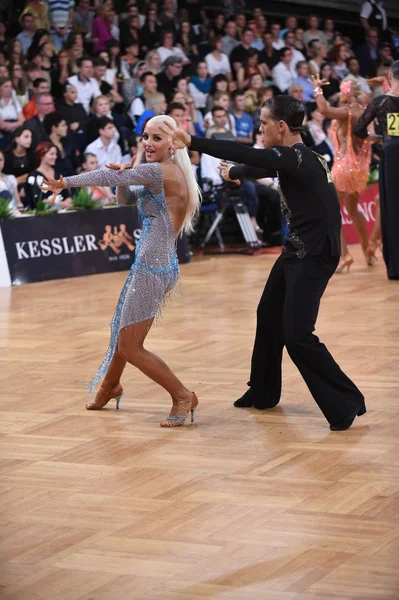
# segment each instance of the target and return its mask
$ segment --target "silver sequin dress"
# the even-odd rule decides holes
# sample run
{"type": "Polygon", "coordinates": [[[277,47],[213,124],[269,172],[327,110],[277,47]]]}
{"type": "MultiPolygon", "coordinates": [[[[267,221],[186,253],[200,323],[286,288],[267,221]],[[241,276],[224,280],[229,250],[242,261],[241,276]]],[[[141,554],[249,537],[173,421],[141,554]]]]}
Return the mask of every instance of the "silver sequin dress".
{"type": "Polygon", "coordinates": [[[164,193],[163,178],[163,169],[159,162],[141,165],[121,172],[104,169],[64,178],[68,187],[99,186],[117,186],[117,200],[120,205],[129,206],[137,203],[138,212],[142,222],[142,233],[136,248],[135,259],[121,293],[111,324],[111,337],[106,355],[90,387],[90,395],[106,372],[116,349],[120,330],[126,326],[156,317],[164,303],[167,295],[174,289],[179,277],[179,269],[176,251],[176,239],[173,224],[164,193]],[[141,186],[133,191],[128,186],[141,186]]]}

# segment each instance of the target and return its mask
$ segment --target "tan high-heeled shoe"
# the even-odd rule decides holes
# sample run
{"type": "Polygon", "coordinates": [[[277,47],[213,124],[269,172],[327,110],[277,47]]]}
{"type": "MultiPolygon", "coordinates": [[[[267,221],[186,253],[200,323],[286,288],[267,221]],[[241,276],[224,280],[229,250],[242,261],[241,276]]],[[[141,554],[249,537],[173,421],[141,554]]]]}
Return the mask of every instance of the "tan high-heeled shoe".
{"type": "Polygon", "coordinates": [[[378,240],[369,240],[368,242],[368,246],[364,254],[366,261],[367,265],[369,266],[373,266],[376,262],[377,261],[376,252],[380,245],[380,241],[378,240]]]}
{"type": "Polygon", "coordinates": [[[194,421],[194,414],[199,402],[196,394],[192,391],[193,398],[189,408],[182,403],[177,402],[173,404],[180,407],[183,410],[188,411],[183,415],[176,415],[178,416],[169,415],[166,420],[160,423],[160,427],[176,427],[184,425],[185,422],[189,413],[191,413],[191,423],[195,422],[194,421]]]}
{"type": "Polygon", "coordinates": [[[117,384],[110,392],[101,387],[100,388],[94,400],[85,405],[86,410],[99,410],[106,406],[110,400],[114,398],[116,401],[116,409],[120,409],[119,408],[120,401],[124,393],[124,391],[121,385],[117,384]]]}
{"type": "Polygon", "coordinates": [[[354,261],[354,260],[351,255],[346,255],[345,257],[341,257],[340,263],[339,264],[336,270],[336,273],[343,273],[346,269],[346,272],[349,272],[349,270],[354,261]]]}

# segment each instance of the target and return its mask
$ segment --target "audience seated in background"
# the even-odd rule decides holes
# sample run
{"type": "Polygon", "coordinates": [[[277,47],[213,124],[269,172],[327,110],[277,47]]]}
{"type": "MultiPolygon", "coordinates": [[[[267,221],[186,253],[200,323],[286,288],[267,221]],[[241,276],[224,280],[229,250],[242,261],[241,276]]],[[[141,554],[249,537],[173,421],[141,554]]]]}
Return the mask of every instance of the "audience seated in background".
{"type": "MultiPolygon", "coordinates": [[[[376,82],[371,91],[365,79],[374,75],[386,76],[388,67],[399,54],[399,32],[391,23],[389,29],[382,2],[364,1],[361,11],[361,25],[356,32],[339,20],[340,32],[333,19],[341,19],[336,11],[322,21],[315,13],[306,20],[294,14],[279,18],[275,10],[271,13],[265,4],[252,8],[240,0],[224,0],[221,10],[204,9],[198,0],[187,0],[184,6],[174,0],[163,0],[159,4],[147,2],[142,12],[135,0],[120,4],[120,0],[107,0],[101,4],[93,0],[77,0],[73,10],[73,0],[66,0],[57,16],[57,0],[43,3],[30,0],[17,20],[0,30],[0,148],[6,149],[4,173],[16,176],[22,199],[27,178],[36,166],[33,150],[42,142],[53,143],[42,167],[48,171],[55,151],[54,171],[77,172],[114,162],[127,161],[138,148],[133,132],[140,136],[148,119],[166,112],[181,122],[188,133],[206,137],[226,136],[252,146],[254,132],[259,127],[260,109],[265,100],[275,94],[289,94],[303,101],[309,118],[305,144],[317,147],[327,157],[329,145],[325,130],[328,125],[313,109],[313,89],[308,76],[319,74],[330,83],[322,91],[331,105],[338,106],[340,80],[353,79],[360,83],[364,92],[363,103],[384,91],[376,82]],[[83,153],[91,148],[89,155],[83,160],[83,153]],[[52,39],[60,51],[56,54],[52,39]]],[[[199,154],[190,153],[193,166],[200,162],[199,154]]],[[[254,197],[247,185],[248,199],[254,197]]]]}

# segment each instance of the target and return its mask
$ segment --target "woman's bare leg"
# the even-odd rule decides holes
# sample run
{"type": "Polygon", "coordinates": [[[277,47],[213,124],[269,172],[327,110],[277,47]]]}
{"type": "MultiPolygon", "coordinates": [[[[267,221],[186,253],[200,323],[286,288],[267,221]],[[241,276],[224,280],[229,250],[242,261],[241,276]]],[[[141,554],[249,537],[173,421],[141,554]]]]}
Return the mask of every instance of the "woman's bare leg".
{"type": "Polygon", "coordinates": [[[381,240],[381,228],[380,205],[380,198],[378,193],[375,198],[376,209],[375,222],[373,230],[370,236],[370,241],[374,242],[375,243],[381,240]]]}
{"type": "Polygon", "coordinates": [[[123,392],[122,388],[120,384],[120,379],[125,368],[126,362],[116,351],[107,370],[106,374],[98,391],[94,400],[86,404],[86,409],[91,410],[98,410],[102,408],[113,398],[118,398],[123,392]]]}
{"type": "Polygon", "coordinates": [[[120,383],[120,379],[122,375],[126,365],[126,361],[119,355],[118,350],[116,350],[102,382],[101,387],[105,389],[110,391],[120,383]]]}
{"type": "MultiPolygon", "coordinates": [[[[349,250],[346,241],[343,228],[342,226],[341,231],[340,237],[341,243],[341,256],[344,260],[346,256],[350,256],[349,250]]],[[[345,207],[346,207],[348,194],[345,192],[336,191],[338,195],[340,206],[345,207]]]]}
{"type": "Polygon", "coordinates": [[[344,258],[350,255],[343,230],[343,228],[341,228],[340,238],[341,242],[341,257],[344,258]]]}
{"type": "Polygon", "coordinates": [[[144,348],[143,344],[154,320],[150,319],[126,327],[120,331],[118,345],[118,353],[121,358],[136,367],[148,377],[161,386],[171,395],[173,402],[171,413],[172,417],[188,413],[190,409],[193,398],[192,392],[187,388],[183,384],[161,358],[144,348]]]}
{"type": "Polygon", "coordinates": [[[346,202],[346,207],[349,215],[352,220],[359,237],[363,252],[366,253],[368,244],[368,234],[367,230],[366,223],[364,216],[358,209],[359,195],[347,195],[346,202]]]}
{"type": "MultiPolygon", "coordinates": [[[[341,243],[341,257],[340,262],[336,270],[337,273],[341,273],[345,271],[349,271],[349,269],[353,262],[353,259],[349,251],[346,241],[344,233],[343,227],[341,227],[340,239],[341,243]]],[[[339,200],[341,206],[346,206],[347,193],[337,191],[339,200]]]]}

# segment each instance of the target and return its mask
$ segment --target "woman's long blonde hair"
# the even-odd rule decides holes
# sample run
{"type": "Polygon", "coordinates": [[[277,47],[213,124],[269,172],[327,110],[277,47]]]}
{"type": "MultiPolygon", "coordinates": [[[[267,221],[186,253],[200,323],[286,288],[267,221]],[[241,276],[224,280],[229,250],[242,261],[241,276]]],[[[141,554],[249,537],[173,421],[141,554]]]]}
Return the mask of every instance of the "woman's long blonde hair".
{"type": "MultiPolygon", "coordinates": [[[[183,173],[188,189],[188,197],[184,220],[180,231],[183,230],[188,233],[193,231],[193,223],[199,210],[202,198],[202,193],[195,178],[192,166],[187,148],[176,150],[173,159],[175,163],[183,173]]],[[[175,129],[177,128],[175,121],[172,117],[160,115],[152,118],[149,122],[152,122],[161,125],[165,123],[175,129]]]]}

